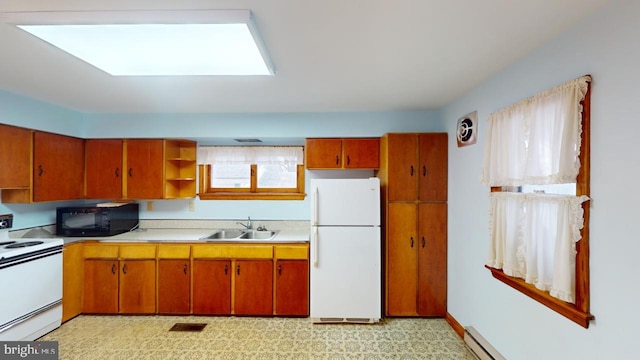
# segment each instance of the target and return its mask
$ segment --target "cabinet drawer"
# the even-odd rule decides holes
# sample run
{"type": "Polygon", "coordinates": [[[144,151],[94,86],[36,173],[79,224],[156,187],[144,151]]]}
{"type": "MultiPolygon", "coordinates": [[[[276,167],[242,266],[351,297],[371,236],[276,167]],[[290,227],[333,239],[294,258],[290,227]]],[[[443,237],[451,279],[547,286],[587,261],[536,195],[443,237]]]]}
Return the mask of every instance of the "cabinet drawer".
{"type": "Polygon", "coordinates": [[[156,245],[142,244],[131,244],[129,245],[120,245],[120,258],[129,259],[156,259],[156,245]]]}
{"type": "Polygon", "coordinates": [[[172,245],[166,244],[168,245],[158,245],[158,259],[187,259],[190,257],[191,249],[190,245],[172,245]]]}
{"type": "Polygon", "coordinates": [[[114,259],[118,259],[118,245],[91,244],[85,244],[83,253],[85,259],[95,258],[114,259]]]}
{"type": "Polygon", "coordinates": [[[192,250],[193,258],[213,258],[236,259],[242,259],[246,258],[255,259],[271,259],[273,256],[273,246],[269,245],[244,245],[240,246],[236,245],[203,245],[201,246],[195,245],[192,250]]]}
{"type": "Polygon", "coordinates": [[[299,246],[291,245],[278,245],[274,247],[274,258],[279,259],[299,259],[304,260],[308,259],[308,245],[297,245],[299,246]]]}

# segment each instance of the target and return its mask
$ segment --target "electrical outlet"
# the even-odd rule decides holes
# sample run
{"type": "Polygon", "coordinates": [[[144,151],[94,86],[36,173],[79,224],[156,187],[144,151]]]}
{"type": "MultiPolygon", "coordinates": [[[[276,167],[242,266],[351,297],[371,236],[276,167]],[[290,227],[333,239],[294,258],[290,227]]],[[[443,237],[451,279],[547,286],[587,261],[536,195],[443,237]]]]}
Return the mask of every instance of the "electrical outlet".
{"type": "Polygon", "coordinates": [[[192,201],[190,201],[189,204],[189,210],[190,212],[194,212],[195,210],[195,203],[192,201]]]}
{"type": "Polygon", "coordinates": [[[153,201],[148,201],[147,204],[147,211],[153,211],[153,201]]]}

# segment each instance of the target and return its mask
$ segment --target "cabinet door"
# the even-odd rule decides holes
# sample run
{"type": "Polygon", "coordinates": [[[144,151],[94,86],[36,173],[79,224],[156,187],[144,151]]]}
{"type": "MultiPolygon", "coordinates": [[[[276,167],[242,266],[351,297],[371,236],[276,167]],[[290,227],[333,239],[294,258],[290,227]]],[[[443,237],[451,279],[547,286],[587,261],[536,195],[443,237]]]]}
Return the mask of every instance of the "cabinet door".
{"type": "Polygon", "coordinates": [[[120,265],[121,271],[119,287],[119,312],[129,314],[155,313],[156,272],[155,274],[156,267],[155,260],[121,260],[120,265]]]}
{"type": "Polygon", "coordinates": [[[162,259],[158,261],[158,313],[163,314],[189,314],[190,310],[190,263],[189,259],[162,259]]]}
{"type": "Polygon", "coordinates": [[[307,169],[334,169],[342,167],[342,139],[313,139],[306,139],[305,146],[305,160],[307,169]]]}
{"type": "Polygon", "coordinates": [[[33,201],[50,201],[80,199],[84,197],[84,140],[77,138],[36,131],[34,137],[33,191],[33,201]]]}
{"type": "Polygon", "coordinates": [[[390,159],[388,163],[388,201],[407,200],[417,200],[417,181],[418,176],[417,159],[417,134],[388,134],[388,158],[390,159]]]}
{"type": "Polygon", "coordinates": [[[416,251],[418,243],[416,235],[416,205],[411,203],[388,203],[387,234],[387,271],[387,316],[410,316],[417,315],[417,255],[416,251]]]}
{"type": "Polygon", "coordinates": [[[62,303],[63,307],[62,320],[64,322],[82,313],[83,307],[82,297],[84,280],[83,263],[83,243],[74,243],[64,246],[63,257],[63,292],[62,303]]]}
{"type": "Polygon", "coordinates": [[[163,197],[164,172],[163,169],[163,141],[158,139],[148,140],[135,140],[126,140],[127,178],[127,198],[132,199],[159,199],[163,197]]]}
{"type": "Polygon", "coordinates": [[[97,260],[89,259],[84,261],[84,281],[83,304],[83,312],[88,313],[118,313],[118,283],[119,279],[118,260],[97,260]]]}
{"type": "Polygon", "coordinates": [[[86,197],[90,199],[118,199],[122,198],[122,179],[123,169],[122,165],[123,157],[122,140],[102,139],[88,139],[85,144],[86,164],[86,197]]]}
{"type": "Polygon", "coordinates": [[[193,260],[193,314],[212,314],[227,315],[231,313],[231,261],[227,260],[199,260],[193,260]]]}
{"type": "Polygon", "coordinates": [[[379,168],[379,139],[343,139],[342,148],[343,146],[343,164],[344,168],[361,169],[375,169],[379,168]]]}
{"type": "Polygon", "coordinates": [[[447,203],[420,203],[419,208],[419,239],[418,292],[418,313],[422,316],[446,316],[447,282],[447,203]]]}
{"type": "Polygon", "coordinates": [[[237,315],[269,315],[273,314],[273,264],[272,260],[239,260],[235,262],[234,313],[237,315]]]}
{"type": "Polygon", "coordinates": [[[308,284],[309,278],[309,263],[305,260],[276,260],[276,315],[305,316],[309,314],[309,288],[308,284]]]}
{"type": "Polygon", "coordinates": [[[26,188],[30,187],[32,143],[31,130],[0,124],[0,154],[4,154],[0,158],[0,188],[26,188]]]}
{"type": "Polygon", "coordinates": [[[419,176],[419,197],[421,201],[447,201],[447,195],[448,158],[447,137],[447,133],[435,133],[431,134],[419,134],[419,157],[420,161],[419,176]]]}

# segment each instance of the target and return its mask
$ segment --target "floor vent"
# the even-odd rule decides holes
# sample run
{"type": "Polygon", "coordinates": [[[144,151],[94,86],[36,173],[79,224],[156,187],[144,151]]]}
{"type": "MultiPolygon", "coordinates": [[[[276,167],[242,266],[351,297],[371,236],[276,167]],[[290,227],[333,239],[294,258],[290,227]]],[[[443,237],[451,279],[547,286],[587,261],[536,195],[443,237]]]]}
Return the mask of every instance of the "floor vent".
{"type": "Polygon", "coordinates": [[[506,360],[497,350],[472,327],[466,327],[464,333],[464,341],[467,347],[474,355],[477,359],[482,360],[506,360]]]}
{"type": "Polygon", "coordinates": [[[177,323],[173,325],[169,331],[173,331],[192,332],[197,332],[202,331],[207,324],[205,323],[177,323]]]}

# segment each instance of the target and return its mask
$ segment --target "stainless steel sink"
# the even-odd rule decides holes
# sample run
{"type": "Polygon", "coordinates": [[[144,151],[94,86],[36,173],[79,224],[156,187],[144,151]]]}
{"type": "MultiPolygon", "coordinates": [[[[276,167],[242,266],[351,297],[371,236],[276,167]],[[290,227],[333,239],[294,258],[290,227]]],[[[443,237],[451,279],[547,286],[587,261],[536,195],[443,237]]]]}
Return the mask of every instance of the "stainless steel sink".
{"type": "Polygon", "coordinates": [[[269,231],[247,230],[244,234],[239,237],[242,239],[255,239],[268,240],[273,238],[279,232],[275,231],[269,231]]]}
{"type": "Polygon", "coordinates": [[[222,230],[218,230],[207,236],[200,238],[200,240],[215,240],[219,241],[234,240],[271,240],[277,235],[278,231],[271,231],[235,229],[224,229],[222,230]]]}

